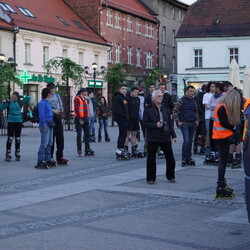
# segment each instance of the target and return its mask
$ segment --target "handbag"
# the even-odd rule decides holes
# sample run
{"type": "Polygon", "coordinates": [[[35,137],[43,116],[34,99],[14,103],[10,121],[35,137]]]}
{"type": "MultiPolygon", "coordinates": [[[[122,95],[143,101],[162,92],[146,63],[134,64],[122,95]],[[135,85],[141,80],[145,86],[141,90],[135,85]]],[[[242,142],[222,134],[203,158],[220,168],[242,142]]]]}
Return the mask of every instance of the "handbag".
{"type": "Polygon", "coordinates": [[[51,121],[47,121],[47,123],[50,128],[54,128],[55,126],[55,121],[53,120],[51,121]]]}

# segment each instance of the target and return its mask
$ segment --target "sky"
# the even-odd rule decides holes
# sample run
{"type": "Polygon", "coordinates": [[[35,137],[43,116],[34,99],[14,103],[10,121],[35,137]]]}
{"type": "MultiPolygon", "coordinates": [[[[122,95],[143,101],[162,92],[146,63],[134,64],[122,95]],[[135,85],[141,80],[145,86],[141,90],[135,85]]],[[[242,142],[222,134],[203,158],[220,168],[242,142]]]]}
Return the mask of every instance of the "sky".
{"type": "Polygon", "coordinates": [[[189,5],[195,2],[197,0],[177,0],[187,4],[189,4],[189,5]]]}

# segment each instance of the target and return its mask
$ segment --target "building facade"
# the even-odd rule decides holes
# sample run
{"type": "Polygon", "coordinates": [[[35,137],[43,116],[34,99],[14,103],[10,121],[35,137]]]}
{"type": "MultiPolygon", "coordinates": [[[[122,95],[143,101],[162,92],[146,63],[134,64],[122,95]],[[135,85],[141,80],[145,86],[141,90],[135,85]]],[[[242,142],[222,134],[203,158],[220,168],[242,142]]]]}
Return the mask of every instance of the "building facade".
{"type": "MultiPolygon", "coordinates": [[[[84,68],[87,66],[91,68],[92,63],[98,59],[98,67],[103,66],[107,67],[107,42],[99,36],[72,10],[61,0],[44,0],[42,5],[37,2],[33,2],[20,0],[7,0],[0,4],[1,9],[11,20],[9,24],[4,19],[0,25],[0,43],[1,53],[5,53],[6,57],[10,55],[14,57],[17,64],[17,71],[24,80],[24,84],[22,90],[17,86],[13,86],[12,90],[17,90],[24,94],[33,96],[29,105],[34,106],[40,99],[40,95],[41,89],[45,87],[50,80],[61,85],[61,72],[52,72],[52,75],[47,75],[44,69],[44,65],[51,59],[56,57],[69,58],[84,68]],[[10,42],[13,43],[13,31],[15,27],[19,27],[16,35],[15,47],[9,46],[10,42]],[[7,24],[13,27],[9,29],[9,37],[5,35],[7,24]]],[[[70,94],[72,100],[80,87],[84,87],[93,88],[93,73],[85,74],[83,86],[75,86],[74,82],[69,80],[70,94]]],[[[97,80],[103,84],[96,86],[99,94],[107,97],[107,85],[103,80],[101,75],[97,74],[97,80]]]]}
{"type": "Polygon", "coordinates": [[[108,66],[112,66],[118,63],[129,64],[133,66],[133,72],[128,79],[128,83],[132,85],[140,85],[151,70],[158,65],[158,50],[157,46],[158,42],[158,26],[157,19],[141,4],[135,0],[126,1],[118,0],[95,1],[89,0],[82,1],[78,0],[65,0],[69,5],[73,9],[99,34],[106,40],[107,40],[110,47],[107,53],[108,66]]]}
{"type": "Polygon", "coordinates": [[[179,31],[177,35],[178,63],[178,93],[180,97],[183,93],[184,85],[191,84],[198,88],[210,81],[227,81],[229,76],[229,65],[233,57],[237,61],[240,68],[240,79],[243,80],[243,74],[245,66],[250,64],[250,53],[249,49],[250,39],[250,2],[246,0],[241,0],[237,1],[231,0],[222,0],[218,1],[214,0],[209,1],[203,0],[199,0],[190,6],[179,31]]]}

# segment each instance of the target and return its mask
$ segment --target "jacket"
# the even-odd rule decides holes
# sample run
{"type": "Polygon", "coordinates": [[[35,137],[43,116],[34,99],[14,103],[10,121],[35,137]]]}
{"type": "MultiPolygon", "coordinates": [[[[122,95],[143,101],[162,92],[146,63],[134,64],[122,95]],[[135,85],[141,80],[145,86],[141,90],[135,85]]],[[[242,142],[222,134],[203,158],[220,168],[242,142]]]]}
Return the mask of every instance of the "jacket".
{"type": "Polygon", "coordinates": [[[139,115],[140,103],[140,99],[137,97],[128,96],[128,102],[129,118],[131,120],[139,120],[139,115]]]}
{"type": "Polygon", "coordinates": [[[120,93],[118,93],[114,98],[114,120],[117,121],[128,121],[129,119],[128,102],[127,97],[120,93]]]}
{"type": "Polygon", "coordinates": [[[48,100],[44,99],[42,99],[38,104],[39,121],[39,127],[48,126],[49,126],[48,122],[53,121],[52,107],[51,106],[48,100]]]}
{"type": "Polygon", "coordinates": [[[162,106],[163,106],[168,109],[169,109],[171,114],[172,114],[174,107],[172,96],[168,93],[166,93],[168,92],[164,93],[162,102],[162,106]]]}
{"type": "Polygon", "coordinates": [[[21,109],[22,104],[28,103],[31,98],[30,96],[26,96],[20,101],[15,101],[9,100],[11,101],[3,102],[0,106],[0,111],[2,111],[6,109],[8,109],[8,123],[23,122],[22,118],[21,109]]]}
{"type": "Polygon", "coordinates": [[[74,113],[76,118],[81,119],[87,119],[89,116],[88,105],[87,100],[84,99],[80,96],[76,96],[74,100],[74,113]]]}
{"type": "Polygon", "coordinates": [[[171,120],[171,115],[169,109],[168,109],[163,106],[160,107],[161,111],[163,114],[163,119],[164,125],[162,128],[158,128],[156,124],[160,121],[160,116],[158,107],[153,103],[149,106],[145,108],[143,116],[143,125],[145,126],[146,130],[146,141],[149,142],[149,141],[154,142],[162,142],[171,141],[171,137],[176,139],[176,135],[171,120]]]}
{"type": "Polygon", "coordinates": [[[99,104],[96,109],[96,113],[99,119],[108,119],[109,115],[110,115],[110,111],[108,106],[107,105],[99,104]]]}
{"type": "Polygon", "coordinates": [[[232,131],[234,127],[233,125],[229,124],[227,116],[228,116],[228,111],[226,107],[223,103],[221,103],[215,108],[214,115],[214,120],[212,136],[213,139],[224,139],[228,138],[233,135],[233,131],[232,131]]]}

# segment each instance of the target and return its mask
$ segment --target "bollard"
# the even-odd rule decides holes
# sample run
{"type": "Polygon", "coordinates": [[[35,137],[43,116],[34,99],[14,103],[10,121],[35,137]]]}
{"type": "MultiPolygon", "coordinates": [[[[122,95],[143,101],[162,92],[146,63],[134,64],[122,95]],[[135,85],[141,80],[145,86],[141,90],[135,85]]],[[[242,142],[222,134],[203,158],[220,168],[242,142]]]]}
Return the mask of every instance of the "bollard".
{"type": "Polygon", "coordinates": [[[248,220],[250,224],[250,120],[248,120],[247,132],[246,136],[244,140],[243,151],[243,158],[245,175],[245,199],[248,215],[248,220]]]}

